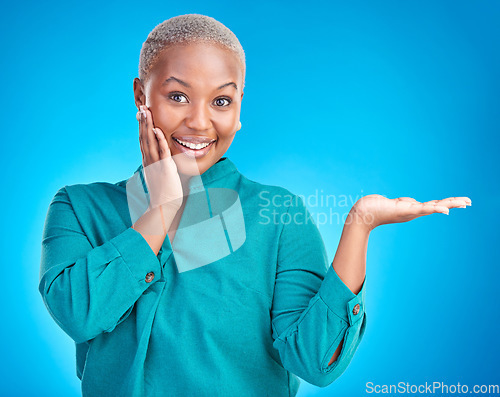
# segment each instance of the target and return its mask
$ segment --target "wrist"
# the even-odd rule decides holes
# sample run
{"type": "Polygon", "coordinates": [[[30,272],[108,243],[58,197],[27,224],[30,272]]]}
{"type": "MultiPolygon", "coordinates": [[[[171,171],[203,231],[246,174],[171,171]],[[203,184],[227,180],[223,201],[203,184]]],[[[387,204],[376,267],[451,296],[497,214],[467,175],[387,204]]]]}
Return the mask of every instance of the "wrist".
{"type": "Polygon", "coordinates": [[[153,237],[165,237],[168,229],[162,220],[162,216],[159,207],[153,209],[149,209],[138,219],[136,221],[132,226],[133,229],[139,232],[144,236],[153,237]]]}
{"type": "Polygon", "coordinates": [[[171,201],[167,201],[160,203],[150,203],[147,209],[147,212],[151,211],[154,212],[159,212],[161,207],[164,211],[173,212],[177,212],[182,206],[182,200],[169,200],[171,201]]]}
{"type": "Polygon", "coordinates": [[[351,209],[346,219],[345,224],[347,226],[361,231],[368,234],[377,226],[374,223],[374,219],[373,215],[362,210],[362,208],[356,203],[351,209]]]}
{"type": "Polygon", "coordinates": [[[175,204],[171,202],[170,202],[159,205],[157,208],[162,210],[162,211],[166,216],[167,214],[170,215],[175,216],[180,209],[181,209],[182,205],[175,204]]]}

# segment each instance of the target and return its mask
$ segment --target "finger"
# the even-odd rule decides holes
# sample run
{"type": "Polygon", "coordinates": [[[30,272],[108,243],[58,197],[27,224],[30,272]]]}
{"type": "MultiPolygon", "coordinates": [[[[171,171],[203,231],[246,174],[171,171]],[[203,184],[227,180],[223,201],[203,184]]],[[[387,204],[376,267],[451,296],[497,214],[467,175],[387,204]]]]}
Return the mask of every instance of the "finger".
{"type": "Polygon", "coordinates": [[[171,152],[167,141],[163,132],[160,128],[156,127],[154,130],[156,131],[156,137],[158,141],[159,151],[159,155],[160,159],[166,159],[170,157],[171,157],[171,152]]]}
{"type": "Polygon", "coordinates": [[[434,205],[427,205],[409,197],[401,197],[394,199],[398,208],[400,213],[409,220],[413,219],[417,217],[427,215],[436,212],[444,212],[447,210],[441,208],[436,209],[434,205]]]}
{"type": "Polygon", "coordinates": [[[471,205],[471,199],[468,197],[465,196],[461,197],[451,197],[452,201],[464,201],[466,205],[471,205]]]}
{"type": "Polygon", "coordinates": [[[446,206],[441,205],[436,203],[422,203],[421,209],[422,213],[426,215],[434,213],[441,213],[449,215],[449,208],[446,206]]]}
{"type": "Polygon", "coordinates": [[[451,197],[438,201],[437,204],[445,206],[449,208],[465,208],[468,203],[470,203],[469,199],[466,197],[451,197]]]}
{"type": "Polygon", "coordinates": [[[461,202],[456,206],[451,202],[443,202],[443,200],[431,200],[427,202],[422,203],[425,205],[434,206],[430,208],[436,208],[437,210],[433,212],[437,212],[449,214],[449,208],[454,208],[457,206],[461,206],[465,203],[461,202]]]}
{"type": "Polygon", "coordinates": [[[426,202],[422,203],[417,201],[409,203],[412,204],[409,206],[407,211],[413,215],[418,216],[427,215],[438,212],[448,214],[449,212],[448,207],[431,202],[426,202]]]}
{"type": "Polygon", "coordinates": [[[464,196],[462,197],[454,197],[455,200],[461,200],[465,201],[469,203],[471,203],[471,199],[468,197],[464,196]]]}
{"type": "Polygon", "coordinates": [[[136,119],[138,120],[139,128],[139,141],[142,158],[142,161],[143,165],[146,164],[146,154],[144,148],[143,141],[144,141],[142,117],[142,114],[140,110],[139,110],[136,115],[136,119]]]}
{"type": "Polygon", "coordinates": [[[440,201],[464,201],[468,203],[472,203],[471,202],[470,198],[466,197],[451,197],[447,198],[440,201]]]}
{"type": "Polygon", "coordinates": [[[158,142],[155,135],[153,131],[153,126],[152,117],[151,113],[147,107],[148,106],[141,106],[144,112],[143,118],[144,122],[144,129],[146,136],[146,141],[148,149],[150,161],[149,163],[153,163],[159,160],[159,151],[158,142]]]}

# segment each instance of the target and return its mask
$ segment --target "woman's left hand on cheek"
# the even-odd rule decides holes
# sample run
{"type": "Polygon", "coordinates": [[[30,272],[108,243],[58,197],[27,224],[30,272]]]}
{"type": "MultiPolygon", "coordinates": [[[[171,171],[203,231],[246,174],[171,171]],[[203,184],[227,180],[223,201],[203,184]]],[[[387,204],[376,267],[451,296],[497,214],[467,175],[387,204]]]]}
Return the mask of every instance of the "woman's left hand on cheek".
{"type": "Polygon", "coordinates": [[[471,205],[471,200],[467,197],[452,197],[440,200],[433,200],[425,202],[421,202],[409,197],[402,197],[390,199],[378,194],[371,194],[363,197],[356,202],[351,211],[355,213],[368,227],[371,230],[380,225],[385,224],[405,222],[412,220],[418,217],[435,213],[442,213],[449,214],[449,208],[464,208],[471,205]]]}

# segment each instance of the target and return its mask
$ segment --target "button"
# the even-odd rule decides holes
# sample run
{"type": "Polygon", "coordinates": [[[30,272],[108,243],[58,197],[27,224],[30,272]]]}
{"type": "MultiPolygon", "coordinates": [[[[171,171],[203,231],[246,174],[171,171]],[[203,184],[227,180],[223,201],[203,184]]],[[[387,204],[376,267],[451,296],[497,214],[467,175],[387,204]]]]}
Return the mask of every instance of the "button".
{"type": "Polygon", "coordinates": [[[358,304],[356,304],[353,309],[353,314],[356,315],[358,314],[360,309],[360,305],[358,304]]]}
{"type": "Polygon", "coordinates": [[[145,281],[149,283],[150,282],[154,279],[154,272],[148,272],[146,276],[145,281]]]}

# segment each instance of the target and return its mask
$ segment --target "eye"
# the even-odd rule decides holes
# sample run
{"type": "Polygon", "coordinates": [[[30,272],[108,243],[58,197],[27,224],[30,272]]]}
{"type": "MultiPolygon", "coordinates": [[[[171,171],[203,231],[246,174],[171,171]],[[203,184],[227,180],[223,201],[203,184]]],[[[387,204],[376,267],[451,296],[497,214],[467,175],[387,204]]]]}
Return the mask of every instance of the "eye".
{"type": "Polygon", "coordinates": [[[187,101],[186,96],[180,93],[171,93],[168,97],[176,102],[183,103],[187,103],[187,101]],[[181,97],[186,99],[186,100],[185,102],[181,102],[183,101],[176,99],[181,97]]]}
{"type": "Polygon", "coordinates": [[[221,107],[228,106],[230,105],[232,101],[231,98],[225,97],[220,97],[216,99],[215,100],[216,106],[221,107]],[[227,101],[227,106],[226,104],[225,106],[223,101],[227,101]]]}

